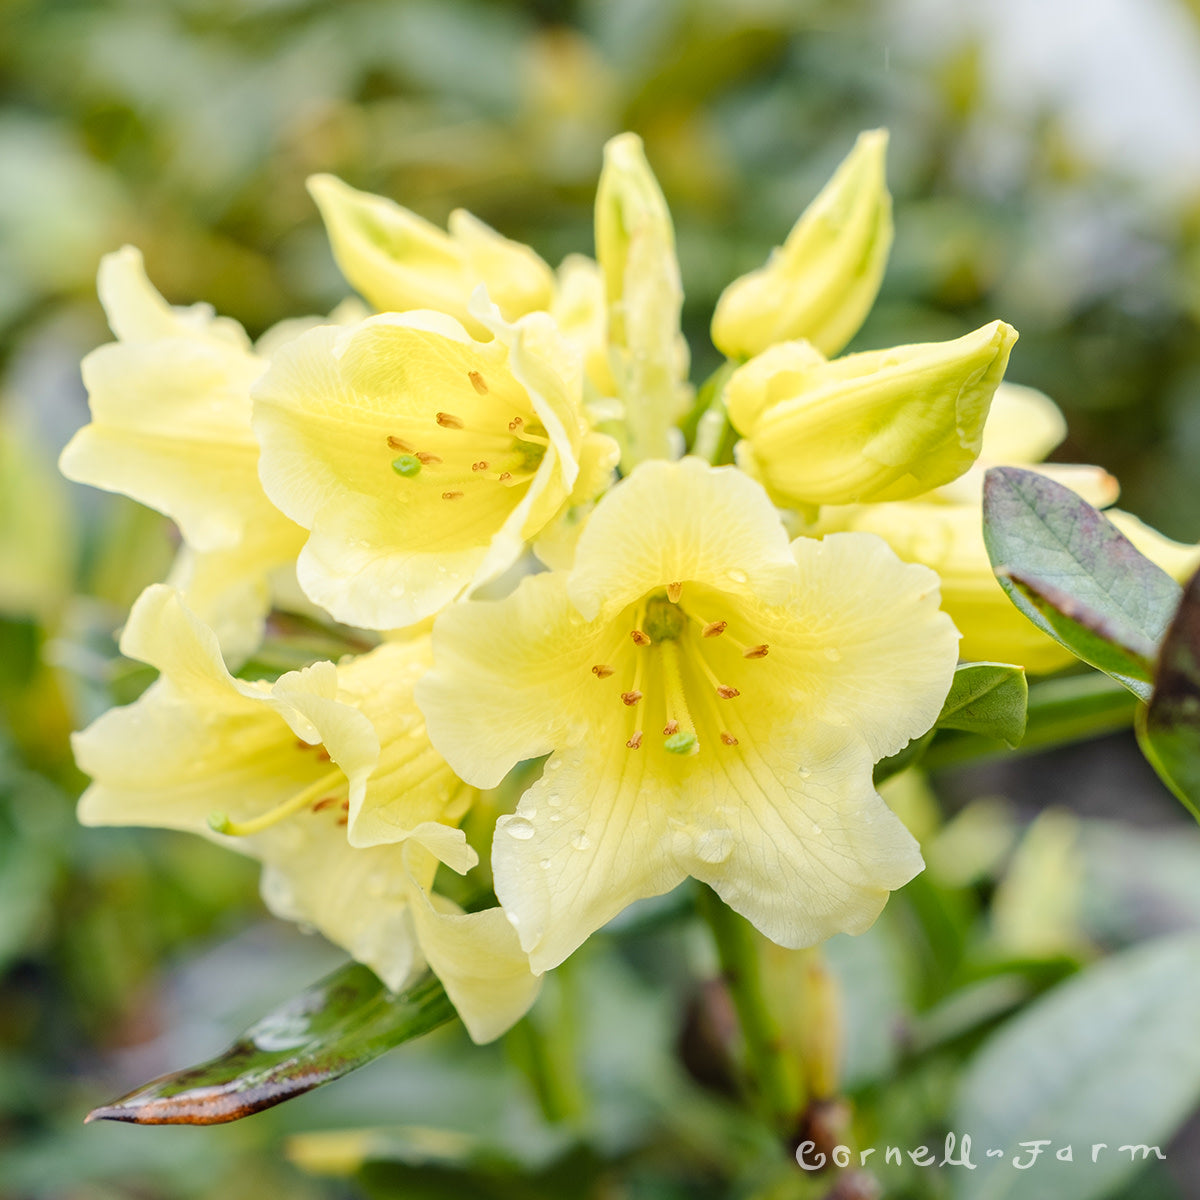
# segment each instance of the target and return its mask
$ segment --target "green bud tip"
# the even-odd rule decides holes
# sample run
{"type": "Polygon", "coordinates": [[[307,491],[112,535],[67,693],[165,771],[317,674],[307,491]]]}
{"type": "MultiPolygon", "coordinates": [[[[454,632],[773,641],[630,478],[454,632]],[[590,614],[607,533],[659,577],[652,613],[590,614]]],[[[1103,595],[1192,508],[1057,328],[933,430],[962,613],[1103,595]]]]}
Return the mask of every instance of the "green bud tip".
{"type": "Polygon", "coordinates": [[[412,454],[402,454],[392,461],[392,467],[397,474],[409,478],[414,477],[421,471],[421,461],[412,454]]]}
{"type": "Polygon", "coordinates": [[[223,812],[216,811],[209,814],[207,821],[210,828],[214,831],[220,833],[226,833],[231,823],[227,814],[223,812]]]}
{"type": "Polygon", "coordinates": [[[695,734],[689,731],[679,731],[665,738],[663,745],[668,752],[680,755],[686,755],[695,751],[698,745],[698,740],[695,734]]]}

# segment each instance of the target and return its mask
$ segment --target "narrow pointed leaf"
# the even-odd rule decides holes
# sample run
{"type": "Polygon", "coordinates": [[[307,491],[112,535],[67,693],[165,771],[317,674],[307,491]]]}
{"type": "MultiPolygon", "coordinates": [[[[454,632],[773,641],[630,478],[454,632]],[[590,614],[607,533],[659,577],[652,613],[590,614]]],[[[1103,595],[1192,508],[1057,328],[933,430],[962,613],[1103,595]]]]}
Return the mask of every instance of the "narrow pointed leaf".
{"type": "Polygon", "coordinates": [[[319,981],[252,1026],[222,1054],[204,1063],[162,1077],[88,1114],[86,1121],[104,1119],[146,1124],[215,1124],[237,1120],[297,1096],[368,1063],[403,1042],[418,1037],[451,1020],[456,1014],[440,983],[430,974],[402,993],[391,994],[368,968],[353,962],[319,981]]]}
{"type": "Polygon", "coordinates": [[[1187,585],[1178,611],[1162,643],[1153,692],[1147,710],[1138,724],[1139,742],[1145,756],[1171,791],[1200,819],[1200,573],[1187,585]]]}
{"type": "Polygon", "coordinates": [[[960,665],[956,671],[948,694],[935,728],[976,733],[997,739],[1015,748],[1021,741],[1025,733],[1028,689],[1023,668],[1014,665],[982,662],[960,665]]]}
{"type": "Polygon", "coordinates": [[[1036,472],[1013,467],[1000,467],[989,470],[984,483],[984,538],[996,577],[1016,607],[1033,623],[1079,657],[1106,672],[1143,699],[1149,699],[1150,662],[1179,603],[1180,588],[1166,573],[1142,555],[1103,515],[1069,489],[1036,472]]]}

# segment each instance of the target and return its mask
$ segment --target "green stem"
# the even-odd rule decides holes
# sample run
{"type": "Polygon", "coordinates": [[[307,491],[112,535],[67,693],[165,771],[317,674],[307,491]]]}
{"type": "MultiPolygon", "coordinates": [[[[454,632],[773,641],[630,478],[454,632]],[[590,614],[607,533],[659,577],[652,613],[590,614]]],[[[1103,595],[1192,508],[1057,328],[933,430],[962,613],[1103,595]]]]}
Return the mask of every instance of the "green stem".
{"type": "Polygon", "coordinates": [[[799,1081],[781,1052],[782,1036],[770,1010],[764,990],[758,943],[759,935],[747,921],[727,907],[711,889],[703,885],[699,888],[698,908],[712,932],[723,974],[735,1006],[745,1045],[748,1071],[767,1118],[782,1131],[791,1132],[802,1109],[799,1081]]]}
{"type": "Polygon", "coordinates": [[[579,1075],[574,1014],[577,1008],[573,972],[561,966],[555,973],[546,977],[546,983],[537,1007],[510,1031],[509,1042],[533,1087],[543,1114],[550,1123],[578,1123],[586,1110],[586,1093],[579,1075]]]}
{"type": "Polygon", "coordinates": [[[694,435],[691,440],[691,453],[715,464],[723,457],[730,431],[728,417],[723,398],[724,386],[738,364],[726,361],[712,373],[700,388],[697,397],[694,435]]]}

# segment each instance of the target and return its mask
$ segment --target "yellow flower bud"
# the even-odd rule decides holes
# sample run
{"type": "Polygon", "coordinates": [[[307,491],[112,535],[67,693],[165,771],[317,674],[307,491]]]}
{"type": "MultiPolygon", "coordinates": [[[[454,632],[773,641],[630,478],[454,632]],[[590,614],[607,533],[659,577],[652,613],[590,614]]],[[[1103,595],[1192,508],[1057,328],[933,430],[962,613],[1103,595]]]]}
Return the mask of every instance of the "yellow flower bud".
{"type": "Polygon", "coordinates": [[[626,468],[649,457],[674,457],[678,451],[672,427],[687,405],[690,394],[687,384],[688,352],[680,331],[682,291],[671,220],[666,201],[646,161],[640,138],[627,132],[609,141],[597,193],[595,216],[597,258],[604,281],[609,357],[618,396],[625,404],[623,463],[626,468]]]}
{"type": "Polygon", "coordinates": [[[329,174],[310,177],[308,186],[324,220],[334,255],[346,279],[379,311],[403,311],[426,307],[455,317],[476,336],[486,336],[483,329],[468,312],[469,298],[481,282],[508,321],[549,307],[554,286],[553,273],[531,248],[505,238],[463,209],[450,214],[448,233],[389,199],[356,190],[329,174]]]}
{"type": "Polygon", "coordinates": [[[807,342],[779,343],[737,370],[726,385],[725,398],[731,422],[746,440],[738,447],[739,464],[763,481],[780,505],[799,506],[907,499],[946,483],[966,472],[980,452],[984,422],[1017,335],[1012,327],[998,320],[954,341],[911,345],[852,355],[828,362],[807,342]]]}
{"type": "Polygon", "coordinates": [[[712,340],[731,359],[748,359],[775,342],[804,338],[829,357],[839,352],[856,333],[874,302],[884,272],[892,238],[891,198],[886,186],[885,163],[888,133],[881,129],[861,133],[853,149],[793,227],[783,246],[773,251],[765,266],[732,282],[720,297],[712,323],[712,340]]]}

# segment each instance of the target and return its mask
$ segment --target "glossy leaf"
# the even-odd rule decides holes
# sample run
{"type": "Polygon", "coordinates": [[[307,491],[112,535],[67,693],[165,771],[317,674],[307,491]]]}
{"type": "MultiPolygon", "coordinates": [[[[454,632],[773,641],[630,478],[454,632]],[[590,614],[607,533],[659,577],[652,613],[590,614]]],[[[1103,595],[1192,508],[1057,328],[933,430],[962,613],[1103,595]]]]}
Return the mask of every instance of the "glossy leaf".
{"type": "Polygon", "coordinates": [[[996,467],[988,471],[983,489],[984,537],[995,575],[1016,607],[1037,626],[1082,659],[1111,675],[1144,700],[1149,698],[1152,659],[1179,602],[1180,588],[1168,575],[1142,555],[1102,514],[1067,488],[1038,473],[1013,467],[996,467]]]}
{"type": "Polygon", "coordinates": [[[951,1195],[958,1200],[1092,1200],[1111,1195],[1144,1165],[1140,1146],[1163,1147],[1200,1098],[1200,1040],[1195,1037],[1195,998],[1200,988],[1200,936],[1190,933],[1156,940],[1102,962],[1053,989],[992,1035],[968,1065],[950,1128],[972,1137],[975,1169],[955,1171],[951,1195]],[[1030,1150],[1020,1144],[1042,1141],[1040,1159],[1027,1169],[1014,1169],[1013,1161],[1028,1164],[1030,1150]],[[1058,1160],[1057,1151],[1071,1145],[1073,1161],[1058,1160]],[[1003,1156],[986,1157],[992,1148],[1004,1150],[1003,1156]]]}
{"type": "Polygon", "coordinates": [[[987,662],[961,664],[955,673],[950,690],[936,724],[937,729],[950,729],[981,734],[1004,742],[1013,748],[1020,743],[1025,733],[1028,689],[1023,669],[1019,666],[987,662]]]}
{"type": "Polygon", "coordinates": [[[86,1121],[102,1119],[148,1124],[215,1124],[236,1120],[283,1102],[352,1071],[398,1045],[422,1035],[453,1019],[455,1012],[440,983],[430,974],[403,993],[391,994],[368,968],[352,962],[318,982],[255,1024],[223,1053],[204,1063],[162,1077],[88,1114],[86,1121]]]}
{"type": "Polygon", "coordinates": [[[1139,742],[1145,756],[1171,791],[1200,819],[1200,574],[1196,574],[1187,586],[1180,606],[1162,643],[1153,693],[1148,707],[1137,725],[1139,742]]]}

